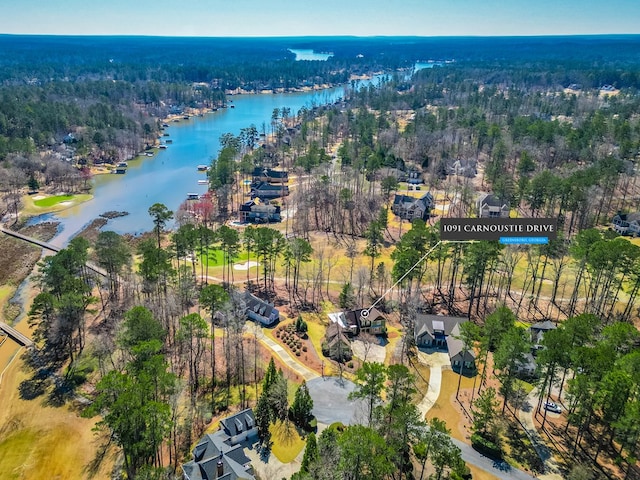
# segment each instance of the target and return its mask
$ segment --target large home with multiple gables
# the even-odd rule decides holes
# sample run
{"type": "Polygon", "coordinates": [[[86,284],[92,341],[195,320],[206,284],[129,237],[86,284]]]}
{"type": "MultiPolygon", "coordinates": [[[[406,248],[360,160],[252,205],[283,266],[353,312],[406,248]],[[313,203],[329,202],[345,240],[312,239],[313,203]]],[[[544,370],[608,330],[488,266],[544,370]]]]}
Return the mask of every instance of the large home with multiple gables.
{"type": "Polygon", "coordinates": [[[287,171],[275,170],[270,168],[262,167],[255,167],[252,176],[255,183],[261,182],[276,183],[282,184],[287,183],[289,178],[287,171]]]}
{"type": "Polygon", "coordinates": [[[205,435],[196,446],[193,451],[193,460],[182,465],[183,475],[184,480],[255,480],[249,458],[245,454],[242,442],[255,440],[258,434],[252,409],[246,409],[220,421],[220,429],[214,433],[205,435]]]}
{"type": "Polygon", "coordinates": [[[264,223],[281,222],[281,207],[278,205],[273,205],[269,203],[260,203],[253,200],[244,203],[240,208],[240,221],[247,223],[264,223]]]}
{"type": "MultiPolygon", "coordinates": [[[[279,312],[272,303],[261,299],[247,291],[242,292],[237,290],[232,290],[231,295],[233,304],[237,310],[244,309],[247,319],[258,323],[264,326],[269,327],[273,326],[280,321],[279,312]]],[[[214,315],[215,321],[219,324],[224,324],[228,321],[227,314],[219,309],[214,315]]]]}
{"type": "Polygon", "coordinates": [[[463,317],[456,317],[450,316],[418,314],[416,317],[414,331],[414,339],[417,346],[422,347],[441,349],[446,349],[448,353],[452,367],[456,370],[464,369],[469,370],[475,369],[475,361],[476,355],[473,349],[465,350],[463,342],[458,338],[460,334],[459,326],[468,320],[463,317]]]}
{"type": "Polygon", "coordinates": [[[508,218],[510,213],[510,207],[498,197],[492,194],[487,193],[480,196],[476,202],[478,218],[508,218]]]}
{"type": "Polygon", "coordinates": [[[524,359],[517,366],[517,372],[520,377],[533,377],[536,375],[537,367],[536,356],[538,351],[544,348],[542,344],[542,341],[546,332],[557,329],[557,326],[551,320],[544,320],[531,325],[528,330],[530,335],[531,343],[531,350],[524,355],[524,359]]]}
{"type": "Polygon", "coordinates": [[[356,336],[362,333],[366,333],[376,335],[381,335],[386,334],[386,319],[382,313],[373,306],[363,318],[362,312],[368,309],[360,309],[350,310],[342,312],[330,313],[329,317],[332,323],[337,323],[345,333],[352,336],[356,336]]]}
{"type": "Polygon", "coordinates": [[[262,200],[274,199],[289,195],[289,187],[286,185],[273,185],[267,182],[259,182],[251,184],[251,192],[250,194],[252,199],[258,198],[262,200]]]}
{"type": "Polygon", "coordinates": [[[393,213],[402,219],[411,221],[418,218],[427,221],[431,211],[435,205],[434,199],[431,193],[427,192],[422,197],[418,198],[396,193],[391,209],[393,213]]]}
{"type": "Polygon", "coordinates": [[[640,235],[640,213],[618,213],[613,217],[612,222],[612,227],[618,234],[623,235],[627,235],[636,236],[640,235]]]}

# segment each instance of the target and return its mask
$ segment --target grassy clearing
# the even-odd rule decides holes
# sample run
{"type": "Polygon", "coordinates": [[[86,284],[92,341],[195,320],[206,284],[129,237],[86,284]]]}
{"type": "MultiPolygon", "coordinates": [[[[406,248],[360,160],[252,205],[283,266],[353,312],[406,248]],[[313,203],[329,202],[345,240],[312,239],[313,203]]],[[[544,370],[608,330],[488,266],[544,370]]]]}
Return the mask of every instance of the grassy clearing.
{"type": "Polygon", "coordinates": [[[89,194],[78,194],[74,195],[62,195],[52,196],[35,200],[32,196],[27,195],[23,196],[23,206],[22,213],[26,215],[33,215],[60,211],[75,205],[91,200],[93,196],[89,194]]]}
{"type": "Polygon", "coordinates": [[[58,204],[62,202],[70,201],[74,199],[74,195],[59,195],[57,196],[53,196],[40,199],[33,201],[34,205],[38,207],[45,207],[43,208],[51,207],[58,204]]]}
{"type": "MultiPolygon", "coordinates": [[[[224,258],[222,250],[214,249],[209,249],[205,254],[199,256],[199,260],[205,264],[203,265],[216,266],[224,266],[224,258]]],[[[248,256],[246,252],[245,253],[241,253],[233,260],[233,264],[239,263],[243,263],[248,261],[248,256]]],[[[256,261],[254,257],[250,260],[256,261]]]]}
{"type": "MultiPolygon", "coordinates": [[[[15,289],[14,287],[6,285],[2,285],[4,286],[0,286],[0,305],[7,305],[9,300],[14,293],[15,289]]],[[[2,313],[0,309],[0,319],[2,319],[2,313]]]]}
{"type": "Polygon", "coordinates": [[[18,386],[28,376],[21,370],[22,362],[17,361],[6,371],[0,391],[0,436],[0,479],[29,479],[33,478],[76,479],[92,478],[94,480],[109,479],[114,460],[114,451],[108,450],[100,462],[94,462],[96,455],[105,439],[101,436],[97,437],[92,430],[96,420],[80,418],[69,406],[57,408],[46,406],[41,398],[29,401],[20,399],[18,386]]]}
{"type": "Polygon", "coordinates": [[[323,359],[324,357],[322,353],[322,342],[324,338],[325,334],[326,327],[321,323],[318,315],[310,314],[303,314],[303,318],[307,323],[308,329],[307,333],[312,344],[317,353],[319,358],[323,359]]]}
{"type": "Polygon", "coordinates": [[[273,443],[271,451],[282,463],[289,463],[293,461],[303,449],[305,445],[305,441],[299,435],[294,425],[290,422],[278,421],[270,426],[271,438],[273,443]]]}
{"type": "Polygon", "coordinates": [[[387,324],[387,335],[388,343],[385,348],[386,349],[385,364],[388,365],[390,364],[393,358],[394,353],[398,343],[402,339],[401,329],[387,324]]]}
{"type": "Polygon", "coordinates": [[[411,365],[412,373],[415,377],[415,381],[414,385],[417,391],[414,398],[415,403],[419,403],[422,399],[427,391],[429,385],[430,375],[430,367],[421,363],[416,360],[411,365]]]}
{"type": "Polygon", "coordinates": [[[516,388],[520,387],[528,394],[534,389],[534,385],[525,381],[518,379],[516,379],[516,388]]]}

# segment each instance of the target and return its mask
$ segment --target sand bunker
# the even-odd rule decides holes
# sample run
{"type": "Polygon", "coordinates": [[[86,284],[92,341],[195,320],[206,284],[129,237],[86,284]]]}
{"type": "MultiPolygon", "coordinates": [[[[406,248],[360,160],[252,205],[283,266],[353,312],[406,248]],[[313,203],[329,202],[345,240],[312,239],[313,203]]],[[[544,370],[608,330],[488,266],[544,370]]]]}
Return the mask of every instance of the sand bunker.
{"type": "Polygon", "coordinates": [[[235,269],[233,270],[245,271],[253,267],[255,267],[259,265],[259,263],[254,261],[250,261],[240,264],[234,264],[233,268],[235,269]]]}
{"type": "Polygon", "coordinates": [[[63,201],[65,202],[61,202],[57,205],[64,206],[69,206],[73,204],[73,202],[71,201],[63,201]]]}

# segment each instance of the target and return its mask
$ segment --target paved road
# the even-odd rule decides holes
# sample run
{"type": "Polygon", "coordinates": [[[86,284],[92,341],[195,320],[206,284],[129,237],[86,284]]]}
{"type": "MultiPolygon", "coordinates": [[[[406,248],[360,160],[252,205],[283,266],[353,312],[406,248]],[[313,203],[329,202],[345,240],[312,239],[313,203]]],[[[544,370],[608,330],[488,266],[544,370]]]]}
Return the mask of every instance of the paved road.
{"type": "Polygon", "coordinates": [[[421,363],[430,367],[430,371],[429,384],[423,400],[417,406],[423,417],[433,406],[437,400],[440,394],[442,378],[442,367],[450,365],[450,361],[447,353],[440,352],[436,351],[431,353],[427,353],[423,351],[418,351],[418,359],[421,363]]]}
{"type": "MultiPolygon", "coordinates": [[[[535,387],[527,396],[524,407],[519,410],[518,417],[525,431],[537,453],[544,464],[545,474],[539,477],[549,480],[562,480],[563,477],[559,474],[558,464],[553,457],[552,453],[539,433],[534,422],[533,415],[538,403],[539,393],[539,389],[535,387]]],[[[548,417],[558,416],[558,414],[547,412],[548,417]]]]}
{"type": "Polygon", "coordinates": [[[461,451],[461,455],[464,461],[490,473],[499,478],[505,480],[533,480],[536,478],[521,470],[512,468],[506,471],[494,467],[494,460],[484,456],[475,450],[469,445],[453,438],[452,441],[461,451]]]}
{"type": "MultiPolygon", "coordinates": [[[[418,351],[418,357],[419,361],[424,364],[430,366],[430,372],[429,385],[426,393],[422,401],[418,404],[418,408],[423,416],[430,410],[437,400],[440,394],[442,377],[442,367],[450,365],[448,354],[436,351],[418,351]]],[[[462,457],[464,461],[490,473],[498,478],[506,480],[530,480],[536,478],[521,470],[511,468],[507,471],[497,468],[493,459],[486,457],[475,450],[469,445],[451,437],[454,444],[460,448],[462,457]]]]}

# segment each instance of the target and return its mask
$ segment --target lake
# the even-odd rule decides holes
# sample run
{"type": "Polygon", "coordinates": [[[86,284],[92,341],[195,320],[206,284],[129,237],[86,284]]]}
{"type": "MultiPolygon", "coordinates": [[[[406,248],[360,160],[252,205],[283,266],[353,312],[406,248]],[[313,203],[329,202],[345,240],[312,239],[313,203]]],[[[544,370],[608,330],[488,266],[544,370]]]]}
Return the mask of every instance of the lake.
{"type": "MultiPolygon", "coordinates": [[[[162,203],[175,212],[186,199],[188,194],[201,194],[206,192],[208,186],[197,183],[207,178],[205,174],[197,171],[197,166],[203,164],[209,165],[212,159],[217,156],[220,146],[219,137],[226,133],[239,134],[242,129],[254,124],[258,131],[269,133],[272,114],[275,108],[289,107],[291,116],[295,116],[303,107],[309,108],[334,102],[345,96],[349,87],[358,89],[369,84],[377,85],[385,75],[378,75],[369,80],[359,80],[352,85],[336,87],[324,90],[294,93],[237,95],[229,96],[229,108],[169,124],[165,131],[169,136],[161,139],[173,141],[166,149],[157,150],[153,157],[141,157],[128,161],[127,173],[123,175],[107,174],[94,176],[93,200],[70,208],[56,214],[47,214],[33,219],[32,223],[48,220],[61,222],[59,232],[50,242],[63,248],[70,239],[101,214],[110,211],[126,211],[129,215],[109,220],[106,229],[122,234],[138,234],[152,230],[153,225],[147,209],[155,203],[162,203]]],[[[421,68],[429,68],[435,64],[428,62],[421,68]]]]}
{"type": "Polygon", "coordinates": [[[334,55],[331,53],[318,53],[311,49],[290,49],[288,50],[296,55],[295,61],[325,61],[334,55]]]}
{"type": "Polygon", "coordinates": [[[105,228],[120,233],[136,234],[152,230],[153,225],[147,209],[155,203],[162,203],[175,212],[189,193],[203,194],[208,186],[198,184],[198,180],[206,179],[206,174],[196,171],[199,164],[209,164],[219,151],[219,137],[225,133],[239,134],[241,129],[254,124],[260,133],[264,127],[267,133],[271,131],[270,120],[275,108],[289,107],[293,116],[303,107],[311,107],[334,102],[345,95],[345,87],[337,87],[326,90],[283,94],[238,95],[228,97],[233,108],[220,109],[203,116],[172,122],[165,132],[170,135],[162,140],[173,140],[167,149],[157,151],[153,157],[144,157],[129,161],[126,175],[107,174],[94,176],[94,199],[54,215],[44,215],[35,221],[48,220],[59,221],[61,225],[60,233],[51,241],[54,245],[63,246],[77,233],[102,213],[113,210],[129,212],[129,215],[110,220],[105,228]]]}

